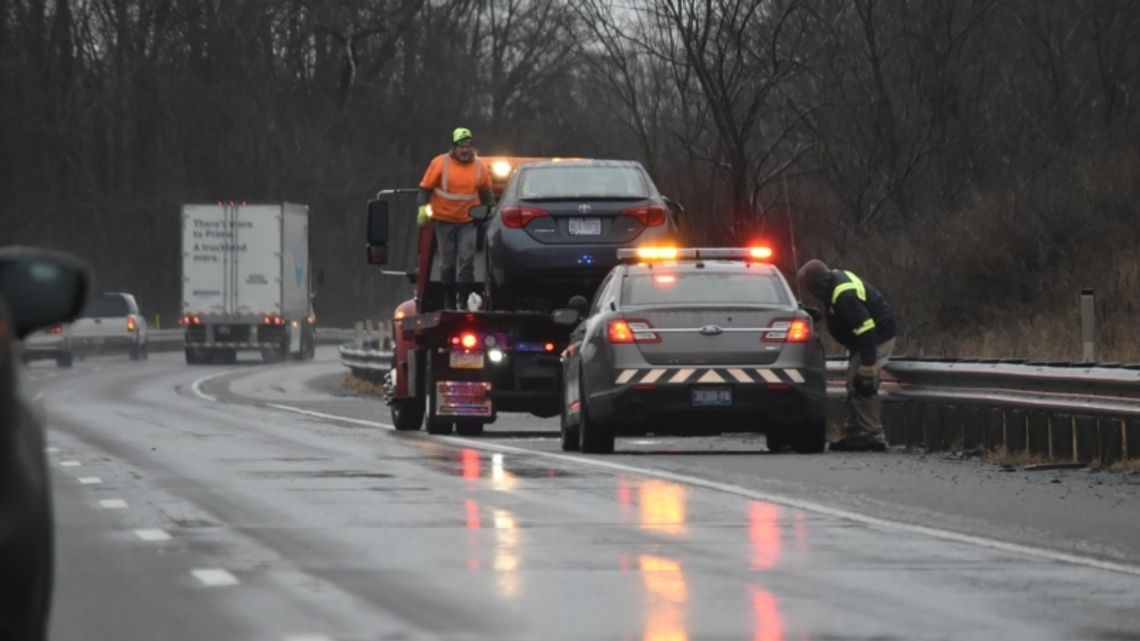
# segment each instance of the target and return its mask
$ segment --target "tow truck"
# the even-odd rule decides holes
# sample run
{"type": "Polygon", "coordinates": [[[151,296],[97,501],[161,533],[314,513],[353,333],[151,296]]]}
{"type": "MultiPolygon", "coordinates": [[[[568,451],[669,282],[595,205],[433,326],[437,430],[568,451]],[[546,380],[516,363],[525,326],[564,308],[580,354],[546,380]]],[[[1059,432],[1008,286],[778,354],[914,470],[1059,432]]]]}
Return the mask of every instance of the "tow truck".
{"type": "MultiPolygon", "coordinates": [[[[580,296],[572,300],[573,307],[552,310],[486,311],[443,311],[443,289],[432,224],[419,231],[416,265],[412,272],[384,271],[387,275],[405,276],[414,284],[414,297],[396,307],[393,318],[394,354],[387,387],[392,421],[398,431],[414,431],[423,426],[427,433],[477,436],[503,412],[522,412],[545,418],[559,415],[561,406],[561,353],[568,343],[569,332],[586,310],[588,302],[580,296]]],[[[383,189],[368,203],[367,258],[371,265],[385,266],[389,260],[390,216],[398,201],[418,193],[418,188],[383,189]]],[[[489,167],[495,192],[500,192],[515,169],[526,162],[545,159],[509,157],[483,158],[489,167]]],[[[474,207],[470,214],[479,222],[491,214],[486,205],[474,207]]],[[[476,256],[476,283],[482,282],[485,259],[476,256]]]]}

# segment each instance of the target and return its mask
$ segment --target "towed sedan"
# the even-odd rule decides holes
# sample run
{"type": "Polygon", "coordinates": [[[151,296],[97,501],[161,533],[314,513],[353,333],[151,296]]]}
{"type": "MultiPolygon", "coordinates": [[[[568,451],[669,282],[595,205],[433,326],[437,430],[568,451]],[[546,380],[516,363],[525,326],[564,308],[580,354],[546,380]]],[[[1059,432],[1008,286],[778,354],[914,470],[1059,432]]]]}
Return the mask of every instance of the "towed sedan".
{"type": "Polygon", "coordinates": [[[550,310],[574,295],[591,295],[602,278],[616,263],[616,250],[637,244],[676,241],[678,233],[674,210],[679,209],[662,196],[640,163],[629,161],[573,159],[531,163],[519,166],[506,186],[494,217],[486,224],[487,268],[486,293],[493,310],[550,310]]]}
{"type": "Polygon", "coordinates": [[[612,452],[617,435],[713,435],[725,432],[764,432],[772,452],[788,448],[805,453],[822,452],[825,444],[825,356],[810,313],[800,306],[780,271],[762,260],[771,254],[764,248],[741,249],[625,250],[619,253],[633,263],[616,266],[599,290],[586,317],[573,332],[563,358],[562,448],[593,453],[612,452]]]}

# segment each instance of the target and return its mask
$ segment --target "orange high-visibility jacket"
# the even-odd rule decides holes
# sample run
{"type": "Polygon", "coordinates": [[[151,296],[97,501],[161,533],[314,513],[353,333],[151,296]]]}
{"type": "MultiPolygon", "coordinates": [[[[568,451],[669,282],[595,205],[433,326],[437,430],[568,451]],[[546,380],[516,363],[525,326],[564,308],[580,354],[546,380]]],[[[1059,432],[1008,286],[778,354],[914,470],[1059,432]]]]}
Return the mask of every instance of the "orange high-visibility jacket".
{"type": "Polygon", "coordinates": [[[450,152],[436,156],[430,163],[419,185],[421,189],[433,191],[430,200],[433,220],[440,220],[445,222],[464,223],[472,220],[468,213],[471,207],[480,203],[479,191],[491,188],[491,177],[482,160],[477,157],[470,163],[463,163],[452,157],[450,152]]]}

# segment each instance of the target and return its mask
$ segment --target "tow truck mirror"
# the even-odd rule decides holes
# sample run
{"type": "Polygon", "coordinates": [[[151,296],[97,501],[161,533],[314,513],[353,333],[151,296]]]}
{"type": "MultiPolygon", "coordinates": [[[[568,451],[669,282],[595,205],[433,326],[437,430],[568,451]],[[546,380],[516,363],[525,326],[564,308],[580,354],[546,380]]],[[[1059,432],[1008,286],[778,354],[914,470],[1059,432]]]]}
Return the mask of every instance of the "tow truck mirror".
{"type": "Polygon", "coordinates": [[[367,238],[368,245],[386,245],[389,239],[389,213],[388,202],[384,200],[371,200],[368,205],[367,238]]]}
{"type": "Polygon", "coordinates": [[[373,200],[368,203],[367,236],[367,259],[369,264],[376,265],[384,265],[388,262],[389,216],[388,202],[384,200],[373,200]]]}
{"type": "Polygon", "coordinates": [[[487,205],[481,205],[472,206],[468,212],[468,213],[472,219],[481,222],[487,220],[489,217],[491,208],[487,205]]]}
{"type": "Polygon", "coordinates": [[[581,319],[581,315],[576,309],[570,308],[560,308],[552,311],[552,320],[559,325],[570,327],[576,326],[581,319]]]}

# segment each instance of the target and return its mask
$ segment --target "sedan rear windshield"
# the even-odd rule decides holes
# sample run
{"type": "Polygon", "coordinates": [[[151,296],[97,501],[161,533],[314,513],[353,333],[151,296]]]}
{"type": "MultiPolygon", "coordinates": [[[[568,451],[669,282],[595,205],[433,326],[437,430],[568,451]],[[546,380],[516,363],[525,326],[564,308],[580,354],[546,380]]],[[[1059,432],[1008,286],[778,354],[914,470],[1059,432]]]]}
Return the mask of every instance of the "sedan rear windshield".
{"type": "Polygon", "coordinates": [[[125,317],[130,314],[129,306],[124,298],[120,296],[112,296],[108,295],[94,297],[88,301],[82,313],[82,317],[93,318],[125,317]]]}
{"type": "Polygon", "coordinates": [[[622,166],[587,166],[565,165],[565,166],[526,168],[520,177],[519,195],[520,199],[618,199],[641,200],[649,198],[650,190],[643,172],[638,167],[622,166]]]}
{"type": "Polygon", "coordinates": [[[663,269],[655,269],[653,273],[628,275],[623,282],[622,303],[628,305],[747,305],[781,306],[790,304],[786,289],[776,275],[759,273],[691,272],[675,272],[663,269]]]}

